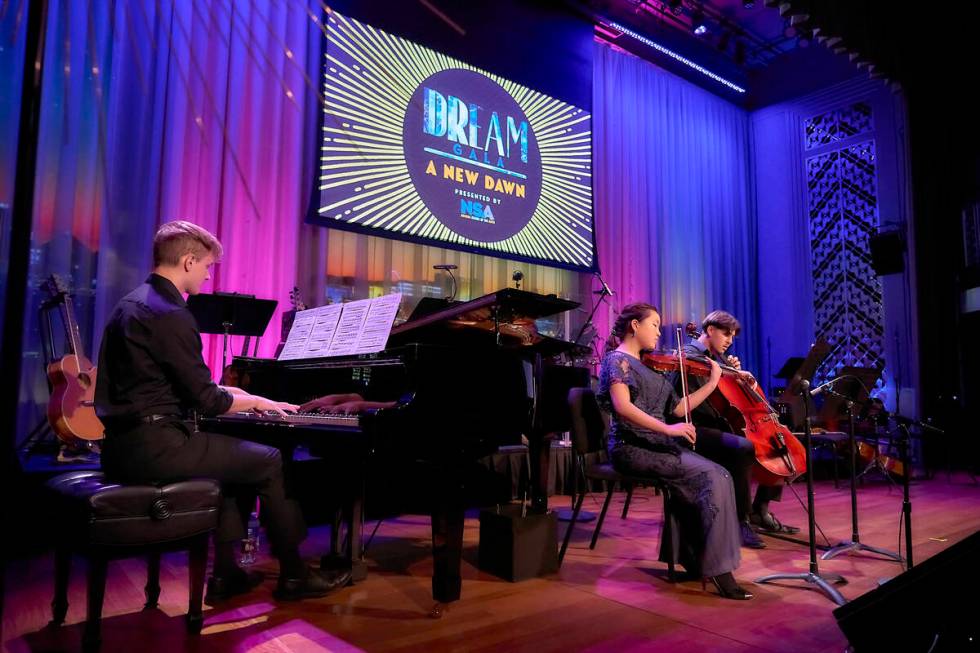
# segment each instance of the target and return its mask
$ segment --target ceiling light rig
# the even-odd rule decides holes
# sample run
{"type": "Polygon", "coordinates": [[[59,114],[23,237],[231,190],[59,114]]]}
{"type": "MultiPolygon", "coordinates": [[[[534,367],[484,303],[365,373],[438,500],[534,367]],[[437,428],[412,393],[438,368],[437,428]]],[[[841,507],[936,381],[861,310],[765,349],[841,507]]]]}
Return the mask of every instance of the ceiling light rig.
{"type": "MultiPolygon", "coordinates": [[[[746,89],[722,77],[687,58],[667,48],[661,44],[625,26],[614,21],[609,21],[604,24],[626,35],[683,64],[738,93],[745,93],[746,89]]],[[[736,51],[741,42],[736,41],[736,51]]],[[[743,57],[744,55],[744,44],[743,46],[743,57]]]]}

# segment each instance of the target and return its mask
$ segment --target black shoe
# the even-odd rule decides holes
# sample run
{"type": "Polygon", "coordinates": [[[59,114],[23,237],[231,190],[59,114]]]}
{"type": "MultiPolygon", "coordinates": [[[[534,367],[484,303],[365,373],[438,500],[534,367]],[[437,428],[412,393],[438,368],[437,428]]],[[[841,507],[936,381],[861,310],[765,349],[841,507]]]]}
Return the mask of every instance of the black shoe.
{"type": "Polygon", "coordinates": [[[277,600],[288,601],[322,597],[339,588],[346,586],[351,580],[351,570],[337,570],[325,572],[309,569],[303,578],[292,578],[280,577],[274,596],[277,600]]]}
{"type": "Polygon", "coordinates": [[[728,573],[702,579],[702,589],[705,589],[707,580],[710,580],[717,590],[721,597],[736,600],[748,600],[754,598],[754,595],[738,585],[732,574],[728,573]]]}
{"type": "Polygon", "coordinates": [[[762,540],[753,530],[749,523],[741,522],[740,527],[741,543],[743,547],[755,549],[761,549],[766,548],[766,544],[762,540]]]}
{"type": "Polygon", "coordinates": [[[750,517],[750,521],[756,530],[764,533],[787,534],[795,534],[800,532],[800,528],[793,526],[782,524],[770,511],[763,515],[754,512],[750,517]]]}
{"type": "Polygon", "coordinates": [[[209,578],[207,584],[207,589],[204,599],[205,603],[211,603],[226,600],[234,596],[247,593],[263,582],[265,576],[262,572],[253,570],[247,571],[239,569],[237,571],[224,575],[215,575],[209,578]]]}

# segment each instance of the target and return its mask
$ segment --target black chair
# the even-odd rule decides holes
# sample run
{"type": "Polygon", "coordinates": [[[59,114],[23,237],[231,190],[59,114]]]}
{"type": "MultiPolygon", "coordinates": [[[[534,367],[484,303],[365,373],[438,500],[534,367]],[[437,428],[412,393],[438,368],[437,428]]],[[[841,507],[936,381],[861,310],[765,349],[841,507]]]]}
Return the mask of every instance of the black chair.
{"type": "Polygon", "coordinates": [[[607,462],[587,464],[586,455],[605,451],[608,417],[599,408],[592,390],[585,388],[574,388],[569,391],[568,399],[571,416],[571,435],[576,461],[577,473],[581,472],[585,480],[574,507],[572,517],[565,534],[559,554],[559,565],[563,561],[575,525],[591,481],[605,482],[606,496],[592,536],[589,548],[594,549],[617,484],[627,491],[621,518],[625,520],[632,498],[635,486],[647,486],[656,488],[657,492],[663,495],[664,515],[662,537],[663,552],[668,560],[668,576],[673,582],[675,575],[673,557],[670,553],[671,536],[670,491],[661,479],[655,477],[626,475],[618,472],[607,462]]]}
{"type": "Polygon", "coordinates": [[[68,608],[67,594],[72,554],[78,553],[88,557],[87,614],[82,642],[85,652],[98,651],[101,641],[101,619],[108,561],[146,555],[148,565],[145,609],[157,608],[159,593],[160,554],[165,551],[189,550],[189,609],[186,619],[188,631],[199,635],[203,624],[202,607],[209,535],[216,528],[221,495],[219,483],[209,479],[191,479],[153,485],[126,485],[108,482],[101,471],[78,471],[63,474],[48,480],[47,487],[53,492],[58,525],[56,531],[55,594],[52,604],[52,626],[63,625],[68,608]]]}

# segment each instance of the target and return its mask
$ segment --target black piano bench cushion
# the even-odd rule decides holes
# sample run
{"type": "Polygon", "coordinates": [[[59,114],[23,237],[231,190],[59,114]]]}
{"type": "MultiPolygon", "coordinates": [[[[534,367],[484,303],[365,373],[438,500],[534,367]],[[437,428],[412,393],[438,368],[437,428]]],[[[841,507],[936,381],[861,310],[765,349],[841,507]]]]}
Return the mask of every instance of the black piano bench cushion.
{"type": "Polygon", "coordinates": [[[216,526],[221,495],[219,483],[210,479],[191,479],[155,484],[121,484],[108,481],[101,471],[78,471],[63,474],[48,480],[47,487],[55,493],[62,524],[76,543],[101,546],[136,546],[180,540],[213,530],[216,526]]]}

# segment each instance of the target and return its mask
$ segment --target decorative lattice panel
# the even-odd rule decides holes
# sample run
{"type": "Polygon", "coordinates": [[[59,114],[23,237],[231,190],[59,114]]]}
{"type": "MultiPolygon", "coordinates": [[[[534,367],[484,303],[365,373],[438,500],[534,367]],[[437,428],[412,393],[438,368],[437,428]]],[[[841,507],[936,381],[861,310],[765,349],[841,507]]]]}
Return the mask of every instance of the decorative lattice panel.
{"type": "Polygon", "coordinates": [[[838,112],[837,113],[837,134],[839,139],[843,139],[873,131],[872,113],[870,105],[862,102],[863,103],[856,103],[838,112]]]}
{"type": "Polygon", "coordinates": [[[804,121],[805,136],[804,142],[806,151],[831,144],[862,134],[869,133],[874,129],[871,105],[860,101],[843,109],[839,109],[809,118],[804,121]]]}
{"type": "Polygon", "coordinates": [[[805,121],[805,148],[809,150],[819,146],[831,144],[836,138],[836,116],[834,112],[833,112],[810,118],[805,121]]]}
{"type": "MultiPolygon", "coordinates": [[[[831,352],[817,372],[813,383],[821,383],[838,375],[844,366],[884,368],[884,333],[881,283],[872,269],[868,241],[878,223],[874,141],[866,141],[806,159],[816,336],[825,338],[831,346],[831,352]]],[[[884,383],[882,377],[878,382],[879,390],[884,383]]]]}

